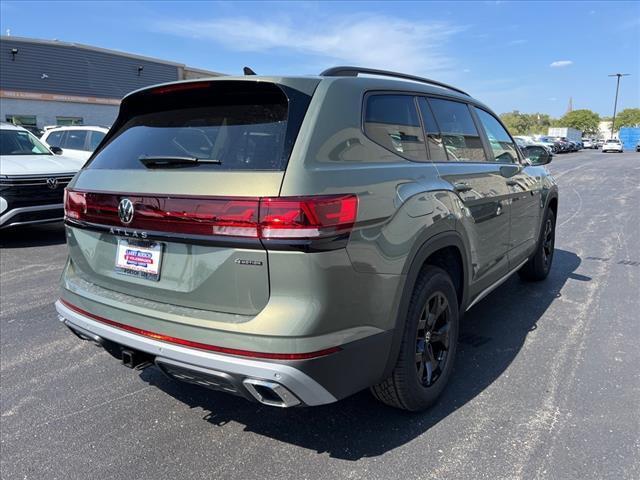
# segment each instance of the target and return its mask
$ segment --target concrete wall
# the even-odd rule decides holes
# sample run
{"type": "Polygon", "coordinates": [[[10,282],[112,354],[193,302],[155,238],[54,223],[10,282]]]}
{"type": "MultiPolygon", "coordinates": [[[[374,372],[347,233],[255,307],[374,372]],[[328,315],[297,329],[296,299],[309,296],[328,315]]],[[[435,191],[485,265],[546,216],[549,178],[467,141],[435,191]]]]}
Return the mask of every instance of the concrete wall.
{"type": "Polygon", "coordinates": [[[56,125],[56,116],[82,117],[84,125],[95,125],[110,126],[116,118],[119,106],[62,102],[0,98],[0,109],[1,121],[5,121],[7,115],[35,115],[37,120],[37,126],[41,128],[46,125],[56,125]]]}

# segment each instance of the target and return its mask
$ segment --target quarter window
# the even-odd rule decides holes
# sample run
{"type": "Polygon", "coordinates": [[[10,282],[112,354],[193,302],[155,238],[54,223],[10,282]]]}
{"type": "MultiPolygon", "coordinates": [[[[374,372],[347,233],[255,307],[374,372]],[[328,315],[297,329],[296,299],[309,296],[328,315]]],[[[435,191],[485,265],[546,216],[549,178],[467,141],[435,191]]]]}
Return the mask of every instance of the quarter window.
{"type": "Polygon", "coordinates": [[[105,136],[105,133],[98,131],[91,131],[89,145],[89,149],[90,151],[94,151],[105,136]]]}
{"type": "Polygon", "coordinates": [[[388,95],[372,95],[367,98],[366,104],[364,129],[367,136],[375,142],[387,149],[410,160],[419,161],[427,161],[423,134],[413,96],[405,95],[388,95]]]}
{"type": "Polygon", "coordinates": [[[517,148],[510,136],[495,117],[481,109],[475,108],[476,112],[487,135],[496,162],[503,163],[516,163],[518,159],[516,151],[517,148]]]}
{"type": "Polygon", "coordinates": [[[449,161],[463,161],[472,162],[487,161],[487,160],[481,139],[473,121],[470,110],[466,104],[454,101],[430,98],[429,102],[432,108],[433,113],[442,133],[442,139],[447,152],[449,161]]]}

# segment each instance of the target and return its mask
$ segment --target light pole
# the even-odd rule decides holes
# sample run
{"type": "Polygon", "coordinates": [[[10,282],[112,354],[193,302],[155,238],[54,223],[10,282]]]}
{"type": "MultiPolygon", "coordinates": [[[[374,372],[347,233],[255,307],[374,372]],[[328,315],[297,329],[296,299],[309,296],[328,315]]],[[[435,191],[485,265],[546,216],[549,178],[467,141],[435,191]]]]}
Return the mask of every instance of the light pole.
{"type": "Polygon", "coordinates": [[[618,93],[619,91],[620,78],[624,76],[630,76],[630,74],[617,73],[615,74],[607,75],[610,77],[617,77],[617,82],[615,98],[614,105],[614,110],[612,120],[611,133],[610,138],[613,139],[614,133],[615,121],[617,106],[618,93]]]}

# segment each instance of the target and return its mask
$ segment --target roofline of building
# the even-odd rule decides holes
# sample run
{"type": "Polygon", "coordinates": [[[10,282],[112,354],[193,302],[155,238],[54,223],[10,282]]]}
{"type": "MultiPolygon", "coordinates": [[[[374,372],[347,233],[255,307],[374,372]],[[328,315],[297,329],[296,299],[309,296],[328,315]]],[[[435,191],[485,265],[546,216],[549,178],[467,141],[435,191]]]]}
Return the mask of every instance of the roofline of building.
{"type": "Polygon", "coordinates": [[[221,76],[226,74],[197,68],[190,67],[183,63],[164,60],[152,57],[134,54],[117,50],[108,49],[79,43],[56,40],[49,40],[15,36],[11,35],[0,35],[0,41],[14,41],[28,43],[50,45],[68,47],[72,47],[104,53],[161,64],[169,65],[184,69],[221,76]]]}

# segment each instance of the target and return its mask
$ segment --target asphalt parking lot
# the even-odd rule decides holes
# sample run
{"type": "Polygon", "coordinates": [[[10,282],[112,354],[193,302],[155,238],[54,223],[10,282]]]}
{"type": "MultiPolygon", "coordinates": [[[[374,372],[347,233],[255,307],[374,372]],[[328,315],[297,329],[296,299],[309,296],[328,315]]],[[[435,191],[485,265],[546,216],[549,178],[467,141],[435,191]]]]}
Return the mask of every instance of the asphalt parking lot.
{"type": "Polygon", "coordinates": [[[274,409],[166,379],[156,368],[130,371],[100,349],[71,335],[58,321],[53,305],[58,295],[58,278],[65,260],[64,229],[58,225],[0,233],[1,473],[3,479],[100,479],[223,478],[332,479],[451,478],[640,479],[640,179],[640,153],[604,154],[596,150],[556,156],[550,167],[561,187],[555,262],[550,277],[544,283],[526,284],[514,276],[468,313],[463,324],[454,378],[437,406],[423,414],[411,414],[384,407],[363,392],[337,404],[309,409],[274,409]]]}

